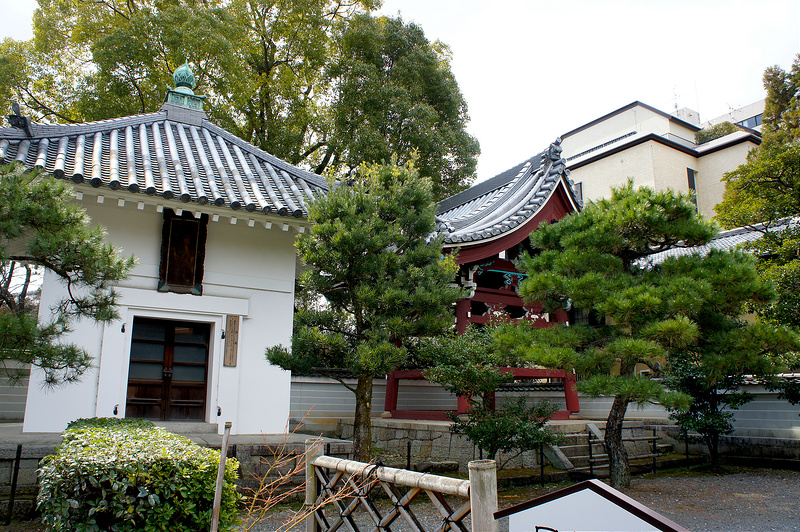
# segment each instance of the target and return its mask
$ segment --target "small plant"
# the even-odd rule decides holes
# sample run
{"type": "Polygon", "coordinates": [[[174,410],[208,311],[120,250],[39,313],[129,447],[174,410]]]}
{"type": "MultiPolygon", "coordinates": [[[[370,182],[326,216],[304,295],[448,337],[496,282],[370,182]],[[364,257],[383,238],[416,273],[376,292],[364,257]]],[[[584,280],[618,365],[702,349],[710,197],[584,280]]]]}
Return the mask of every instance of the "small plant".
{"type": "Polygon", "coordinates": [[[469,410],[463,419],[452,415],[451,432],[465,435],[480,449],[487,453],[489,458],[497,460],[499,452],[517,451],[497,466],[501,470],[511,459],[544,443],[555,443],[559,439],[545,425],[557,408],[546,401],[541,401],[528,408],[524,397],[520,397],[515,401],[507,400],[499,411],[493,407],[493,395],[501,385],[513,379],[513,374],[501,372],[500,367],[516,366],[520,363],[505,351],[495,349],[492,332],[471,326],[461,335],[444,336],[423,341],[420,347],[420,358],[425,362],[436,361],[436,365],[424,371],[425,376],[459,397],[467,398],[469,410]]]}
{"type": "Polygon", "coordinates": [[[489,408],[483,404],[474,404],[464,420],[453,416],[454,423],[451,427],[451,432],[465,435],[480,449],[486,452],[488,458],[498,460],[498,470],[502,469],[509,461],[524,452],[537,448],[541,444],[558,443],[559,437],[551,432],[545,425],[558,408],[544,400],[539,401],[529,408],[523,396],[516,399],[504,401],[502,410],[489,408]],[[501,462],[498,459],[500,451],[505,452],[517,451],[501,462]]]}
{"type": "MultiPolygon", "coordinates": [[[[186,531],[208,530],[211,522],[212,505],[220,456],[218,451],[198,446],[187,438],[170,433],[145,420],[100,418],[78,420],[70,424],[56,453],[44,458],[40,470],[40,489],[36,505],[42,513],[42,521],[54,530],[97,531],[186,531]]],[[[237,477],[238,463],[233,459],[227,460],[223,491],[219,530],[232,530],[238,519],[238,495],[234,482],[237,477]]]]}

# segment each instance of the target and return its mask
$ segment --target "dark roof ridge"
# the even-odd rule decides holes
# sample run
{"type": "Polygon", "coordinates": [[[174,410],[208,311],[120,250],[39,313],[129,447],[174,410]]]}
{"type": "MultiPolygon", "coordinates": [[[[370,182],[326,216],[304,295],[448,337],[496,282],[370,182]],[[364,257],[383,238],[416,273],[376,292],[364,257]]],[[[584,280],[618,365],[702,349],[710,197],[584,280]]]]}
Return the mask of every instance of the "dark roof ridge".
{"type": "Polygon", "coordinates": [[[493,513],[496,520],[561,498],[585,490],[589,490],[651,525],[664,532],[689,532],[685,528],[623,493],[595,479],[591,479],[566,487],[531,500],[493,513]]]}
{"type": "Polygon", "coordinates": [[[502,172],[465,190],[438,202],[438,212],[441,213],[468,202],[477,198],[491,191],[506,185],[515,179],[524,166],[529,162],[534,169],[534,164],[539,163],[546,152],[541,152],[502,172]]]}
{"type": "MultiPolygon", "coordinates": [[[[508,198],[516,198],[519,193],[523,192],[527,188],[527,179],[535,179],[537,183],[545,177],[544,174],[539,175],[541,168],[530,165],[526,167],[525,162],[513,179],[499,186],[502,186],[512,183],[516,178],[516,181],[510,188],[506,190],[503,196],[504,200],[508,198]],[[519,180],[515,177],[519,174],[519,180]]],[[[504,201],[495,201],[470,219],[463,220],[452,223],[453,228],[457,230],[469,225],[473,224],[479,220],[487,218],[495,214],[497,210],[507,206],[504,201]]]]}
{"type": "Polygon", "coordinates": [[[656,108],[637,100],[598,118],[559,136],[563,139],[589,128],[605,120],[630,109],[639,106],[649,110],[672,121],[680,124],[695,131],[701,130],[701,127],[660,110],[656,108]]]}
{"type": "MultiPolygon", "coordinates": [[[[12,127],[0,128],[0,134],[5,138],[17,138],[21,140],[35,140],[57,136],[62,137],[72,137],[91,134],[101,131],[124,128],[130,126],[165,121],[198,127],[196,123],[190,123],[170,115],[164,109],[154,112],[96,121],[70,124],[46,124],[32,123],[33,136],[29,137],[24,130],[12,127]]],[[[329,185],[325,179],[309,171],[293,165],[257,147],[215,124],[204,117],[199,127],[204,127],[222,137],[227,141],[269,162],[280,169],[291,172],[304,180],[327,190],[329,185]]]]}
{"type": "Polygon", "coordinates": [[[31,122],[31,128],[33,135],[29,137],[24,131],[13,127],[0,128],[0,132],[4,138],[35,139],[47,138],[55,136],[75,136],[99,131],[103,129],[112,129],[167,119],[167,114],[162,111],[154,112],[95,121],[65,124],[46,124],[31,122]]]}

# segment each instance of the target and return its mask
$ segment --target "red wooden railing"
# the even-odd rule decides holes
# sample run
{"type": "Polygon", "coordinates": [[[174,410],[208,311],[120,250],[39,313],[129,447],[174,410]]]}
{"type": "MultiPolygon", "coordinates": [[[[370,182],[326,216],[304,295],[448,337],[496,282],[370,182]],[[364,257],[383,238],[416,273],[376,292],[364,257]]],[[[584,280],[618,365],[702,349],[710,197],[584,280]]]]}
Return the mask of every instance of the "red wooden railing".
{"type": "MultiPolygon", "coordinates": [[[[387,377],[387,385],[385,399],[385,411],[391,414],[391,418],[402,419],[431,420],[449,420],[447,412],[461,414],[468,412],[468,402],[466,398],[459,397],[456,411],[441,409],[417,410],[397,410],[400,380],[425,380],[422,370],[398,370],[390,373],[387,377]]],[[[502,373],[513,373],[515,380],[554,379],[559,379],[563,381],[566,406],[565,410],[558,410],[551,419],[558,420],[569,419],[570,415],[580,412],[575,373],[557,369],[529,368],[499,368],[502,373]]],[[[490,400],[494,403],[494,393],[490,400]]]]}

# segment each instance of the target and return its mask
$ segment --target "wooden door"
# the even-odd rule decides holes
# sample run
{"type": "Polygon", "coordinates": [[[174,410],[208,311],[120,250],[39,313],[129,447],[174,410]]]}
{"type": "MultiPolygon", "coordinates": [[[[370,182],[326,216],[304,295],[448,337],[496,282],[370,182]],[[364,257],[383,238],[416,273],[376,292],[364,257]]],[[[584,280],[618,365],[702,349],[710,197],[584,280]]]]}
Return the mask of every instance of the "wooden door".
{"type": "Polygon", "coordinates": [[[126,411],[126,417],[136,417],[166,421],[205,421],[205,413],[208,367],[208,355],[211,324],[144,318],[134,318],[131,346],[126,411]]]}

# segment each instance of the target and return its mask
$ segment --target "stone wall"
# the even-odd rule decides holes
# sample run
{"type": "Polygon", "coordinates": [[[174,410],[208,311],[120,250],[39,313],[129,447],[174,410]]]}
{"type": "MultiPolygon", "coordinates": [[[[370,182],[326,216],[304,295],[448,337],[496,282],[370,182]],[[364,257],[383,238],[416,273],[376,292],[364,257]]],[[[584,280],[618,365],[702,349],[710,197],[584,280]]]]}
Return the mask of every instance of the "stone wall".
{"type": "MultiPolygon", "coordinates": [[[[373,418],[372,433],[374,446],[382,456],[394,457],[395,463],[385,464],[397,467],[405,467],[408,445],[411,441],[411,469],[419,469],[419,465],[429,462],[453,462],[458,464],[458,470],[463,473],[467,472],[467,465],[469,461],[482,458],[480,452],[467,437],[450,433],[450,423],[443,421],[427,421],[380,419],[373,418]]],[[[499,453],[498,463],[503,464],[505,469],[519,468],[536,469],[540,466],[538,449],[514,457],[515,453],[499,453]]],[[[339,423],[339,438],[350,439],[353,433],[352,419],[342,419],[339,423]]],[[[553,428],[559,432],[584,431],[584,425],[579,422],[574,424],[558,425],[553,428]]],[[[545,464],[560,465],[551,451],[545,447],[545,464]]]]}
{"type": "MultiPolygon", "coordinates": [[[[38,491],[38,484],[37,473],[39,462],[44,456],[54,453],[54,444],[46,445],[22,444],[21,462],[18,474],[13,513],[15,517],[23,518],[31,515],[35,508],[35,498],[38,491]]],[[[16,444],[0,443],[0,515],[5,517],[7,512],[17,448],[16,444]]]]}

